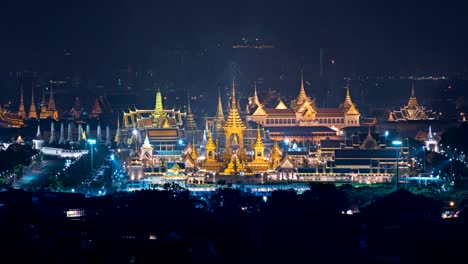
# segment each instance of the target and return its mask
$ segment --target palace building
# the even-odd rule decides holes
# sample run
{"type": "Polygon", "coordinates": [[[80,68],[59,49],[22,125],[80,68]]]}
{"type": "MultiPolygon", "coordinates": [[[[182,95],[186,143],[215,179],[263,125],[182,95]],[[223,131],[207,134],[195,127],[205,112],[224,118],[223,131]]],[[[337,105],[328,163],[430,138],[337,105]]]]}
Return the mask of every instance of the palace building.
{"type": "Polygon", "coordinates": [[[338,108],[320,108],[316,106],[315,100],[306,95],[303,78],[301,78],[300,90],[296,99],[290,102],[289,107],[280,99],[274,108],[268,108],[262,104],[258,97],[256,88],[255,86],[254,96],[249,100],[247,120],[258,123],[266,128],[287,127],[328,127],[336,131],[342,128],[351,126],[356,127],[360,126],[360,113],[351,99],[348,86],[344,102],[338,108]]]}

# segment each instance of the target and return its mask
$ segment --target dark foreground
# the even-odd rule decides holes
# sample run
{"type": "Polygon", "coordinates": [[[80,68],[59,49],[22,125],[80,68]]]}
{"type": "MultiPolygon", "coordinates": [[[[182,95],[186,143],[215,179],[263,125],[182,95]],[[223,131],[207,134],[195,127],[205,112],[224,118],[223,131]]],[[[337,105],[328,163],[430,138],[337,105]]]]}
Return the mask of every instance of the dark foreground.
{"type": "Polygon", "coordinates": [[[0,263],[335,263],[454,263],[465,262],[467,257],[468,227],[462,211],[459,218],[451,220],[442,220],[440,216],[444,206],[433,200],[402,190],[393,193],[352,215],[343,214],[349,207],[346,195],[339,189],[331,185],[318,185],[301,195],[297,195],[292,191],[276,191],[266,200],[234,189],[223,189],[207,198],[193,198],[185,191],[176,186],[168,187],[166,191],[141,191],[133,193],[118,193],[102,197],[86,198],[79,194],[37,192],[33,193],[16,190],[0,192],[0,263]]]}

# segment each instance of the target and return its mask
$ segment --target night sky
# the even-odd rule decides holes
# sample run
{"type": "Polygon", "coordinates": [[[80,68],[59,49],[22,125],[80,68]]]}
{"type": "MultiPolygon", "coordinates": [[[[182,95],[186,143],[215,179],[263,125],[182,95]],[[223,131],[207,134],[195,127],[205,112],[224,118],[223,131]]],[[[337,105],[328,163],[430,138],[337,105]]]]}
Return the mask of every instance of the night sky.
{"type": "Polygon", "coordinates": [[[75,65],[85,68],[132,63],[157,64],[157,55],[171,50],[178,49],[196,53],[221,43],[232,44],[244,37],[251,39],[258,38],[279,48],[293,57],[298,57],[305,61],[318,63],[319,48],[324,47],[340,63],[343,74],[397,72],[412,73],[418,68],[426,72],[441,73],[462,70],[468,64],[467,1],[259,1],[246,2],[238,1],[126,1],[122,0],[104,1],[36,1],[29,0],[3,2],[0,13],[1,40],[0,45],[0,67],[4,70],[28,68],[47,69],[59,64],[65,49],[73,51],[75,65]]]}

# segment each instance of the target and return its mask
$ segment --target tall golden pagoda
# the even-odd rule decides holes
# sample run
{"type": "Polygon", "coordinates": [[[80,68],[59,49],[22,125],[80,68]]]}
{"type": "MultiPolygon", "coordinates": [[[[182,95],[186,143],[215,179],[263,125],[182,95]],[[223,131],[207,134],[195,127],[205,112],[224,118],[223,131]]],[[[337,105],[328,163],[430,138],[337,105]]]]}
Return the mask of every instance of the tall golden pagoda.
{"type": "Polygon", "coordinates": [[[45,91],[43,90],[41,105],[40,118],[41,119],[47,119],[49,117],[47,109],[45,95],[45,91]]]}
{"type": "Polygon", "coordinates": [[[51,87],[50,95],[49,100],[48,107],[47,112],[48,110],[48,117],[50,117],[56,120],[58,119],[58,112],[56,108],[54,96],[53,91],[53,87],[51,87]]]}
{"type": "Polygon", "coordinates": [[[216,122],[215,129],[216,127],[216,132],[220,134],[221,133],[222,133],[224,125],[225,125],[225,119],[223,111],[222,102],[220,93],[218,93],[218,99],[216,115],[215,124],[216,122]]]}
{"type": "Polygon", "coordinates": [[[197,130],[197,126],[195,121],[193,113],[192,113],[190,101],[191,101],[190,95],[188,93],[188,103],[186,120],[187,122],[185,126],[185,129],[189,131],[192,131],[197,130]]]}
{"type": "Polygon", "coordinates": [[[224,126],[224,130],[226,138],[225,150],[228,150],[231,146],[231,141],[239,146],[239,152],[242,153],[244,148],[243,138],[244,136],[244,132],[246,128],[242,121],[238,111],[236,98],[235,93],[235,84],[233,79],[232,91],[232,95],[230,111],[228,118],[224,126]]]}
{"type": "Polygon", "coordinates": [[[257,130],[257,138],[255,143],[253,147],[254,149],[254,156],[253,161],[248,164],[249,167],[254,171],[266,171],[270,168],[269,163],[265,158],[264,155],[264,151],[265,147],[262,141],[260,130],[260,128],[258,125],[257,130]]]}
{"type": "Polygon", "coordinates": [[[23,91],[23,87],[21,85],[21,93],[20,104],[18,113],[18,117],[23,118],[21,119],[26,119],[27,117],[27,116],[24,105],[23,91]]]}
{"type": "Polygon", "coordinates": [[[31,119],[37,119],[38,117],[36,108],[34,100],[35,100],[34,95],[34,85],[32,85],[31,102],[30,110],[29,113],[28,118],[31,119]]]}

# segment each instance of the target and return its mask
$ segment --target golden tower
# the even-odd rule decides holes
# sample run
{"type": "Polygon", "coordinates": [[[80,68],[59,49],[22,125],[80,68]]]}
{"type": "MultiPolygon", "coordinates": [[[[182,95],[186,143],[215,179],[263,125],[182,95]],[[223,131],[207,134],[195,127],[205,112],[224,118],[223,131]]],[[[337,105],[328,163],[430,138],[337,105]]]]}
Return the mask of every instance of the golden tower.
{"type": "Polygon", "coordinates": [[[27,118],[27,116],[24,105],[23,92],[23,88],[21,85],[21,93],[20,104],[19,108],[18,115],[20,118],[25,119],[27,118]]]}
{"type": "Polygon", "coordinates": [[[264,151],[265,147],[262,141],[260,130],[260,128],[258,125],[257,130],[257,138],[254,147],[254,156],[253,161],[249,163],[249,167],[254,171],[267,171],[269,167],[269,162],[265,159],[264,155],[264,151]]]}
{"type": "Polygon", "coordinates": [[[242,121],[238,111],[236,99],[235,94],[235,84],[233,79],[232,92],[232,98],[229,116],[224,126],[224,130],[226,138],[225,151],[227,151],[231,146],[231,140],[234,144],[238,144],[239,148],[239,153],[242,153],[244,148],[243,138],[244,132],[246,128],[242,121]]]}
{"type": "Polygon", "coordinates": [[[215,118],[216,126],[216,131],[218,134],[222,133],[223,127],[225,123],[225,119],[223,111],[222,103],[220,93],[218,93],[218,99],[216,115],[216,120],[215,118]]]}
{"type": "Polygon", "coordinates": [[[215,171],[219,170],[219,164],[216,158],[216,151],[217,147],[213,140],[211,131],[209,131],[207,141],[205,145],[206,152],[205,159],[204,163],[202,167],[208,170],[215,171]]]}
{"type": "Polygon", "coordinates": [[[28,117],[30,119],[37,119],[38,117],[36,108],[34,100],[35,100],[34,95],[34,85],[32,85],[31,103],[30,109],[28,117]]]}
{"type": "Polygon", "coordinates": [[[40,118],[41,119],[47,119],[49,117],[47,109],[45,95],[45,91],[43,90],[41,105],[40,118]]]}
{"type": "Polygon", "coordinates": [[[195,145],[194,140],[191,145],[191,153],[190,155],[192,159],[196,162],[198,158],[198,155],[196,149],[196,143],[195,145]]]}
{"type": "Polygon", "coordinates": [[[279,144],[275,141],[272,149],[270,153],[270,162],[272,169],[274,169],[278,167],[280,163],[282,156],[282,151],[278,145],[279,144]]]}
{"type": "Polygon", "coordinates": [[[50,95],[49,99],[48,108],[48,116],[52,118],[57,120],[58,118],[58,113],[56,108],[54,96],[53,91],[53,87],[51,87],[50,95]]]}

